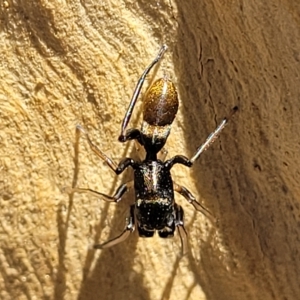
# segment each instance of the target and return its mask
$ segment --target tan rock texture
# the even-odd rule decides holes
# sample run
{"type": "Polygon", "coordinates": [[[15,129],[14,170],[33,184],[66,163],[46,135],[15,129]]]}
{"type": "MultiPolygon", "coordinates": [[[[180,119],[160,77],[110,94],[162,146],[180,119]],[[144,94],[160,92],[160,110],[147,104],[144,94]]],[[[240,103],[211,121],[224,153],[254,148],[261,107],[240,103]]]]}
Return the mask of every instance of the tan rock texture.
{"type": "MultiPolygon", "coordinates": [[[[91,299],[120,300],[140,299],[279,300],[300,299],[300,216],[299,212],[300,84],[300,2],[293,0],[213,1],[180,0],[138,1],[52,0],[1,0],[0,8],[0,299],[91,299]],[[219,219],[216,227],[178,195],[175,200],[184,207],[189,249],[188,255],[180,259],[180,241],[177,235],[172,239],[140,239],[135,234],[125,242],[112,248],[100,251],[89,250],[88,245],[102,242],[119,234],[123,229],[133,197],[132,191],[117,205],[83,194],[65,195],[60,190],[65,186],[88,187],[111,195],[120,183],[130,179],[133,173],[129,171],[118,177],[92,152],[83,137],[76,145],[75,126],[81,123],[88,131],[93,141],[115,160],[136,155],[132,143],[121,144],[117,141],[123,116],[139,76],[156,54],[162,43],[168,44],[169,48],[160,67],[150,74],[143,90],[156,78],[168,74],[177,86],[180,97],[180,108],[167,145],[169,156],[184,154],[190,157],[233,106],[238,105],[239,110],[216,143],[197,161],[191,170],[177,165],[173,170],[174,179],[191,190],[199,201],[219,219]]],[[[130,126],[141,124],[140,100],[130,126]]]]}

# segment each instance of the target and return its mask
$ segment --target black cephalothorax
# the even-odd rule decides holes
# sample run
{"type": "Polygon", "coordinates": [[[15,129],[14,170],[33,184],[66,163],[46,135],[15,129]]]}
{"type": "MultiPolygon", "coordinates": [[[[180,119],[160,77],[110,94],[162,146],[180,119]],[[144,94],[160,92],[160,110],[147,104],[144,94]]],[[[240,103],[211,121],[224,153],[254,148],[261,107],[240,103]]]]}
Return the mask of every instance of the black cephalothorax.
{"type": "Polygon", "coordinates": [[[181,155],[177,155],[170,159],[165,161],[166,152],[163,148],[169,135],[172,123],[178,110],[178,100],[176,88],[172,82],[166,77],[156,80],[149,89],[143,100],[143,120],[141,129],[126,129],[147,74],[162,57],[167,48],[164,44],[155,59],[145,70],[138,82],[123,121],[119,138],[120,143],[135,139],[144,149],[146,154],[142,161],[136,161],[130,158],[123,159],[118,165],[96,146],[92,142],[87,132],[79,124],[76,128],[77,136],[84,134],[93,152],[101,158],[117,175],[123,172],[126,168],[131,167],[134,173],[134,180],[121,185],[112,197],[90,189],[74,188],[65,189],[69,193],[88,193],[102,198],[106,201],[119,202],[124,194],[129,188],[133,187],[135,192],[135,202],[130,207],[130,214],[126,221],[125,230],[117,237],[102,244],[93,245],[96,250],[110,247],[123,241],[136,229],[141,237],[152,237],[156,230],[161,238],[173,237],[176,227],[181,238],[183,254],[187,249],[186,239],[187,235],[184,227],[183,214],[183,209],[174,202],[174,191],[180,194],[199,211],[203,213],[209,213],[194,197],[186,188],[176,183],[172,179],[170,171],[174,164],[182,164],[190,168],[198,158],[215,140],[226,125],[229,118],[238,108],[234,107],[228,118],[224,118],[215,130],[197,150],[191,159],[181,155]]]}

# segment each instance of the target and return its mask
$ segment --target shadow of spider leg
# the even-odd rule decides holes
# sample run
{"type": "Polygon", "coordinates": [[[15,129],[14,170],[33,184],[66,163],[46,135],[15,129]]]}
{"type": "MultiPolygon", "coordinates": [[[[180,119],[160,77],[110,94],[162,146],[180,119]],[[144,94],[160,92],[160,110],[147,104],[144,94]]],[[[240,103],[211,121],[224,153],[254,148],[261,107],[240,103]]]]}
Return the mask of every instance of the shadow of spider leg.
{"type": "MultiPolygon", "coordinates": [[[[88,134],[82,126],[78,125],[76,127],[76,142],[78,143],[81,134],[84,134],[88,142],[90,147],[95,154],[103,160],[104,160],[109,167],[118,175],[124,171],[127,167],[131,166],[133,167],[135,163],[131,158],[126,158],[121,161],[118,165],[111,159],[100,149],[92,142],[88,134]]],[[[133,185],[133,181],[130,181],[119,186],[117,190],[113,196],[108,195],[91,189],[86,188],[68,187],[63,188],[63,192],[70,194],[75,193],[85,193],[89,194],[93,196],[100,197],[104,200],[108,202],[114,202],[118,203],[122,198],[122,197],[133,185]]],[[[131,207],[130,213],[130,217],[126,219],[126,225],[125,229],[122,234],[117,237],[102,244],[98,244],[94,245],[94,249],[98,249],[107,248],[112,246],[125,240],[135,228],[134,225],[134,220],[133,207],[131,207]]]]}
{"type": "Polygon", "coordinates": [[[120,169],[121,162],[119,165],[119,166],[111,159],[100,149],[92,142],[90,138],[88,133],[86,131],[81,125],[77,125],[76,128],[76,143],[78,143],[81,135],[82,134],[85,136],[92,151],[99,157],[103,160],[104,160],[107,165],[118,175],[125,170],[128,165],[120,169]]]}
{"type": "MultiPolygon", "coordinates": [[[[134,161],[130,158],[126,158],[121,161],[118,165],[111,159],[100,149],[92,142],[88,134],[85,130],[81,125],[76,125],[76,140],[78,144],[78,142],[81,134],[84,134],[88,142],[90,147],[95,154],[103,160],[104,160],[107,165],[118,175],[122,173],[127,167],[134,165],[134,161]]],[[[121,185],[113,196],[108,195],[94,190],[85,188],[67,187],[63,188],[63,192],[70,194],[75,193],[87,193],[93,196],[100,197],[104,198],[102,199],[109,202],[117,202],[121,201],[122,196],[133,186],[133,181],[130,181],[121,185]]]]}
{"type": "MultiPolygon", "coordinates": [[[[64,191],[65,192],[69,194],[74,193],[85,193],[98,197],[100,196],[104,200],[108,202],[113,202],[117,203],[121,201],[122,197],[129,189],[133,185],[133,181],[130,181],[130,182],[122,184],[117,190],[115,194],[111,196],[95,191],[91,189],[81,188],[65,188],[64,191]]],[[[132,205],[130,211],[130,217],[126,218],[126,225],[124,230],[119,236],[101,244],[96,244],[92,247],[95,249],[101,249],[108,248],[126,240],[129,236],[135,229],[134,219],[134,215],[132,211],[134,205],[132,205]]]]}
{"type": "MultiPolygon", "coordinates": [[[[73,193],[86,193],[95,196],[100,197],[104,200],[108,202],[114,202],[118,203],[122,198],[122,197],[129,189],[129,188],[133,186],[133,181],[122,184],[117,190],[115,194],[111,196],[95,191],[91,189],[81,188],[65,188],[64,191],[70,194],[73,193]]],[[[124,231],[118,236],[108,241],[101,244],[97,244],[93,245],[93,249],[101,249],[108,248],[122,242],[128,238],[131,233],[135,230],[134,213],[134,205],[132,205],[130,209],[130,216],[126,218],[126,225],[124,231]]]]}

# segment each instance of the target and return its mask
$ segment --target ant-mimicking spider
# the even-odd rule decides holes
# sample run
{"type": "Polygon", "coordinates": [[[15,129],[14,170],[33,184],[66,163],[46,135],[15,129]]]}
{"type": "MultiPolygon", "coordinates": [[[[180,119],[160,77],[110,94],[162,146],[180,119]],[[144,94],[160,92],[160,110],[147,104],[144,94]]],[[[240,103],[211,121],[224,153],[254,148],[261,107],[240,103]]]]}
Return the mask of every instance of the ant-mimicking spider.
{"type": "Polygon", "coordinates": [[[146,77],[155,64],[159,62],[168,47],[163,45],[156,57],[144,71],[137,84],[122,124],[119,141],[123,143],[129,140],[135,140],[145,149],[146,157],[139,162],[131,158],[124,158],[118,165],[92,142],[88,134],[82,126],[77,125],[76,130],[77,134],[84,134],[92,151],[98,156],[118,175],[130,166],[134,171],[134,180],[123,184],[119,187],[113,197],[90,189],[78,188],[65,188],[66,193],[88,193],[95,196],[99,196],[109,202],[119,202],[124,194],[133,186],[135,193],[135,203],[130,206],[130,215],[126,220],[126,227],[120,235],[104,243],[93,245],[94,249],[102,249],[110,247],[124,241],[137,228],[140,237],[152,237],[156,230],[161,238],[173,237],[176,227],[180,236],[183,254],[187,249],[187,235],[184,225],[184,213],[182,207],[175,203],[174,196],[174,191],[182,195],[197,211],[208,212],[195,198],[188,189],[176,183],[172,179],[170,171],[175,164],[181,164],[190,168],[203,152],[214,142],[226,125],[229,119],[236,111],[237,107],[233,108],[229,116],[223,119],[217,128],[210,134],[206,140],[196,151],[191,159],[181,155],[177,155],[165,161],[166,152],[162,154],[163,158],[159,159],[158,155],[162,152],[170,132],[172,122],[175,118],[178,108],[178,100],[176,88],[172,82],[166,77],[156,80],[148,90],[144,98],[143,107],[143,120],[141,130],[135,128],[126,130],[128,124],[146,77]]]}

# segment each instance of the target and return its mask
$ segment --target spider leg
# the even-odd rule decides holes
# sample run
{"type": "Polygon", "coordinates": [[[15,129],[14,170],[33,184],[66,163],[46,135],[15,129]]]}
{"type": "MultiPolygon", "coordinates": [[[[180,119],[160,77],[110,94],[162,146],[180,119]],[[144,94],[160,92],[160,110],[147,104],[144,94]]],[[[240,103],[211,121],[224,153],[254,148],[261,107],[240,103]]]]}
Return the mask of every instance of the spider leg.
{"type": "Polygon", "coordinates": [[[92,247],[95,249],[103,249],[111,247],[122,242],[126,240],[135,229],[134,207],[134,206],[135,205],[131,205],[130,210],[130,215],[127,219],[126,217],[126,225],[124,231],[118,236],[101,244],[96,244],[92,247]]]}

